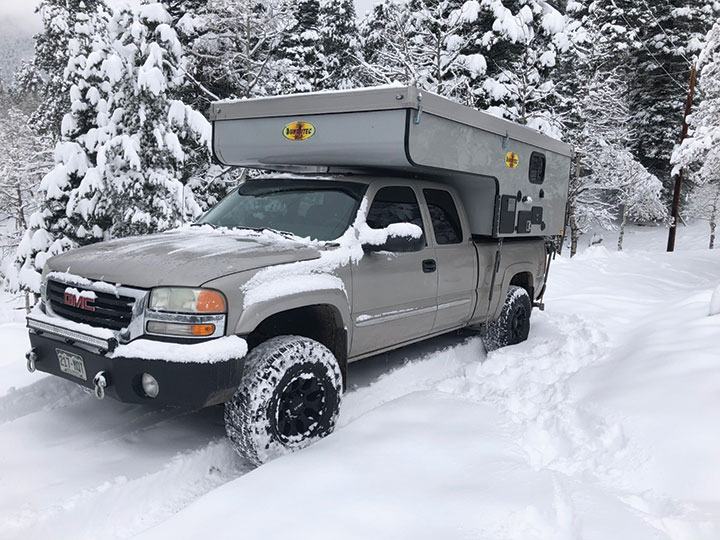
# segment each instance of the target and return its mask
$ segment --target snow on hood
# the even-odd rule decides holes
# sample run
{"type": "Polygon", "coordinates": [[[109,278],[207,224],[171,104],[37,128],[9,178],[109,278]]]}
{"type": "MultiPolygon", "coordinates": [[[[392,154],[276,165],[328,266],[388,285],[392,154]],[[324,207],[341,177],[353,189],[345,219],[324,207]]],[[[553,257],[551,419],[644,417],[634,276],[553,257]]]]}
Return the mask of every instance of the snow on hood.
{"type": "Polygon", "coordinates": [[[321,243],[302,238],[285,236],[271,231],[262,231],[215,229],[209,226],[187,227],[159,234],[132,237],[94,244],[52,258],[47,262],[51,271],[72,273],[91,279],[145,288],[163,285],[196,286],[229,274],[286,263],[316,259],[320,256],[321,243]]]}

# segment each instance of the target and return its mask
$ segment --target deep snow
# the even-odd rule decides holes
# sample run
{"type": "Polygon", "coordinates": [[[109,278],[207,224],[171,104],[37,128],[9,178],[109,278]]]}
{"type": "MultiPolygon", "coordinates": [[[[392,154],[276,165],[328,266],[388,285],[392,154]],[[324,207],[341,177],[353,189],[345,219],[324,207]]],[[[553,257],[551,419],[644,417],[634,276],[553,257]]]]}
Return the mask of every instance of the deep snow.
{"type": "Polygon", "coordinates": [[[720,535],[720,315],[708,316],[713,291],[720,285],[720,250],[706,250],[707,225],[699,224],[679,230],[677,254],[664,254],[665,229],[631,228],[626,235],[626,251],[615,253],[613,235],[607,235],[603,246],[588,248],[572,261],[562,257],[553,263],[545,313],[534,311],[529,342],[486,355],[477,337],[446,336],[354,364],[338,431],[321,443],[253,470],[234,455],[224,438],[220,407],[192,413],[96,401],[72,383],[25,371],[23,354],[27,346],[21,311],[12,311],[4,296],[0,316],[0,338],[5,345],[0,372],[0,538],[126,538],[139,534],[144,538],[311,538],[666,539],[717,539],[720,535]]]}

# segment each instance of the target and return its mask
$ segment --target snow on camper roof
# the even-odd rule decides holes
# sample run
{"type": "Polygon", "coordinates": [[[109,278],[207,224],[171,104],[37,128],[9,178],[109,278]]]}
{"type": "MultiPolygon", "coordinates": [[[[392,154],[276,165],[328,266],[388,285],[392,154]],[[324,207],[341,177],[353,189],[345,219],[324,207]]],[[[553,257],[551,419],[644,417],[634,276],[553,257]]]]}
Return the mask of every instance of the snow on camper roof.
{"type": "Polygon", "coordinates": [[[380,86],[350,90],[317,92],[214,102],[209,113],[211,121],[254,119],[306,115],[313,115],[410,109],[425,112],[520,142],[565,156],[571,157],[572,147],[568,144],[530,128],[466,106],[418,88],[406,86],[380,86]]]}

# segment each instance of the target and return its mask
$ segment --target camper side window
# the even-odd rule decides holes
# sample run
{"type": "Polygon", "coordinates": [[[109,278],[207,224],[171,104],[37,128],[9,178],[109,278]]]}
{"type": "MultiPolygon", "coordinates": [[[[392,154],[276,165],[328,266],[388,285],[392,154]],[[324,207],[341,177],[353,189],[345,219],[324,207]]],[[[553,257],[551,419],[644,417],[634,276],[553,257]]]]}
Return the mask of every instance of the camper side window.
{"type": "Polygon", "coordinates": [[[367,225],[374,229],[382,229],[391,224],[398,223],[412,223],[424,230],[420,208],[414,192],[410,187],[399,187],[385,187],[380,189],[376,194],[367,215],[366,221],[367,225]]]}
{"type": "Polygon", "coordinates": [[[533,184],[543,184],[545,175],[545,170],[546,160],[544,154],[536,152],[532,152],[529,164],[529,182],[533,184]]]}
{"type": "Polygon", "coordinates": [[[458,212],[450,193],[444,190],[432,189],[424,189],[423,193],[428,206],[436,241],[438,245],[462,243],[462,228],[458,212]]]}

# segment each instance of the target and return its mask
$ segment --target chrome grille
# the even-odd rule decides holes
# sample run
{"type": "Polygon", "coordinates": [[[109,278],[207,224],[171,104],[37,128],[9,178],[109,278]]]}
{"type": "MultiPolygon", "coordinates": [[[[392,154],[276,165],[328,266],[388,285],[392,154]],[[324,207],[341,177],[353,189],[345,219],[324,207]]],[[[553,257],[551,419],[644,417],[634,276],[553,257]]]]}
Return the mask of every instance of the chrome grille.
{"type": "Polygon", "coordinates": [[[47,281],[47,299],[52,310],[56,315],[73,321],[99,327],[120,330],[126,328],[131,322],[135,298],[122,295],[117,296],[109,293],[94,291],[96,298],[92,304],[95,311],[91,311],[65,303],[65,291],[67,287],[82,289],[73,285],[69,285],[52,280],[47,281]]]}

